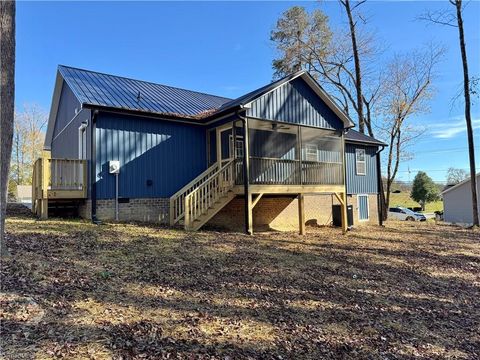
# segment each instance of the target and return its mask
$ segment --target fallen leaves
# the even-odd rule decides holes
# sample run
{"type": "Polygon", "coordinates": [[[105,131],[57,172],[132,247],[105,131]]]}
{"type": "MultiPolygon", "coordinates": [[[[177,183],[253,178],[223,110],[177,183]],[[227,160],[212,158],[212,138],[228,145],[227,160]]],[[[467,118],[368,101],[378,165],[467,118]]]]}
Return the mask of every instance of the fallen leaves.
{"type": "Polygon", "coordinates": [[[401,359],[411,358],[474,359],[480,357],[480,316],[478,302],[480,291],[480,236],[478,232],[425,223],[413,224],[388,223],[386,228],[371,227],[359,228],[344,237],[337,228],[308,229],[306,237],[281,232],[259,233],[252,237],[239,234],[215,232],[187,233],[155,226],[128,224],[109,224],[97,226],[81,221],[55,219],[39,222],[23,212],[10,213],[7,229],[12,256],[1,263],[2,289],[0,299],[2,347],[6,358],[179,359],[286,359],[290,358],[401,359]]]}

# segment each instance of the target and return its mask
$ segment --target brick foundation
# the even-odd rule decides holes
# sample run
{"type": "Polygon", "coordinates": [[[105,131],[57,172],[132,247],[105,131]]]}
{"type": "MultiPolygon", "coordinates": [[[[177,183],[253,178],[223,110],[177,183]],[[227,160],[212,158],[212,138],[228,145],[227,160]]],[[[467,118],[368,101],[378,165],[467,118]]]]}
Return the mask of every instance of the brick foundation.
{"type": "MultiPolygon", "coordinates": [[[[298,229],[298,202],[296,197],[264,195],[253,209],[253,223],[255,231],[270,230],[289,231],[298,229]]],[[[152,198],[150,199],[130,199],[130,203],[119,203],[119,221],[142,221],[169,224],[169,198],[152,198]]],[[[327,226],[332,224],[332,205],[340,204],[334,195],[321,194],[319,195],[305,195],[305,218],[307,226],[327,226]]],[[[205,227],[237,231],[244,231],[244,200],[241,195],[234,199],[210,220],[205,227]]],[[[347,195],[348,204],[353,205],[354,227],[378,222],[377,201],[377,195],[372,193],[369,197],[369,221],[358,221],[358,204],[356,195],[347,195]]],[[[102,220],[115,220],[115,202],[112,198],[108,200],[97,200],[97,219],[102,220]]],[[[91,200],[87,200],[79,209],[79,216],[90,220],[91,212],[91,200]]]]}
{"type": "MultiPolygon", "coordinates": [[[[285,231],[298,230],[299,226],[298,221],[298,202],[296,197],[279,197],[281,196],[270,197],[265,195],[257,204],[254,208],[253,213],[253,222],[254,230],[258,231],[267,230],[274,230],[285,231]]],[[[322,195],[305,195],[305,218],[307,226],[327,226],[332,224],[332,205],[340,204],[334,195],[320,194],[322,195]]],[[[237,231],[244,231],[244,198],[240,196],[234,199],[217,214],[207,223],[206,227],[216,228],[237,231]]],[[[358,221],[358,205],[356,195],[349,195],[347,198],[347,203],[353,205],[354,226],[360,226],[365,224],[376,223],[378,220],[377,207],[377,195],[369,195],[369,220],[365,221],[358,221]]]]}
{"type": "MultiPolygon", "coordinates": [[[[132,199],[127,203],[119,203],[119,221],[140,221],[160,223],[165,224],[169,223],[169,198],[145,198],[143,199],[132,199]]],[[[96,214],[99,220],[115,220],[115,199],[109,199],[107,200],[97,200],[96,214]]],[[[79,210],[79,214],[81,217],[89,219],[91,216],[91,200],[87,200],[84,205],[80,206],[79,210]]]]}

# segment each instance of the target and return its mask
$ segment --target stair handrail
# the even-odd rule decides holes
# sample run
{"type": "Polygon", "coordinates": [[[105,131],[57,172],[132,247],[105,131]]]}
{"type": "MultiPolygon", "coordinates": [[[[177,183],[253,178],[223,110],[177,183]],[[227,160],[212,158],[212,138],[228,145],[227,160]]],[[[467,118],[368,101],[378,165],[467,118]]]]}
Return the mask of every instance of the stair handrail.
{"type": "Polygon", "coordinates": [[[170,206],[169,210],[170,220],[170,225],[173,226],[184,217],[184,202],[185,196],[194,190],[204,182],[208,180],[214,173],[218,171],[219,164],[216,162],[184,186],[174,194],[170,198],[170,206]]]}
{"type": "Polygon", "coordinates": [[[187,229],[191,228],[194,221],[207,212],[210,207],[219,199],[230,191],[235,184],[234,159],[231,159],[208,179],[186,196],[184,200],[184,210],[185,228],[187,229]]]}

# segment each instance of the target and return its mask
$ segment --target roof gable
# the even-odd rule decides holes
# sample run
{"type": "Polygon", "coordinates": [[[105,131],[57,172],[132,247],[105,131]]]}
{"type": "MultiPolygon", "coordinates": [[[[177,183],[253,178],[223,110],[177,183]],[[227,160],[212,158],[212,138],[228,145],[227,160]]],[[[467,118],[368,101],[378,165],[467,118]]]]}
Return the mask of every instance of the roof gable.
{"type": "Polygon", "coordinates": [[[80,108],[103,108],[110,111],[115,110],[141,114],[176,120],[211,122],[242,109],[247,109],[252,116],[312,126],[336,129],[354,127],[353,123],[320,86],[307,72],[301,71],[257,89],[234,100],[222,97],[154,83],[60,65],[58,69],[45,142],[45,150],[50,148],[63,87],[68,86],[80,104],[80,108]],[[274,107],[272,103],[277,96],[284,96],[285,103],[277,102],[274,107]]]}
{"type": "Polygon", "coordinates": [[[271,120],[329,129],[343,129],[345,125],[341,118],[333,111],[305,80],[302,76],[299,76],[282,83],[273,89],[264,94],[258,96],[251,101],[248,105],[247,116],[263,119],[271,120]]]}

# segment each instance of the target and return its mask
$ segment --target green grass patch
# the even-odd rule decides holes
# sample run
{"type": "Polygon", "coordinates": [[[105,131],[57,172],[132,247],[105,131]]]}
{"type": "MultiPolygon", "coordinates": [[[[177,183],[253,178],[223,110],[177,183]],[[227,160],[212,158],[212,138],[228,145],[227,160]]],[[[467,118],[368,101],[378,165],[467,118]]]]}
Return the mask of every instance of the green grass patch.
{"type": "MultiPolygon", "coordinates": [[[[392,193],[390,199],[390,207],[400,206],[403,207],[418,207],[421,205],[415,201],[411,198],[409,193],[403,192],[401,193],[392,193]]],[[[443,211],[443,202],[441,200],[431,203],[427,203],[426,208],[426,212],[443,211]]]]}

